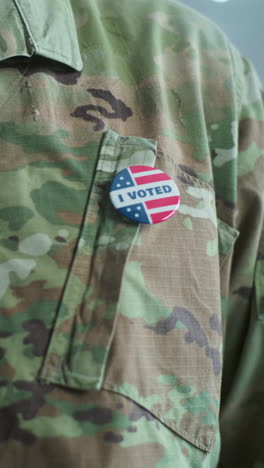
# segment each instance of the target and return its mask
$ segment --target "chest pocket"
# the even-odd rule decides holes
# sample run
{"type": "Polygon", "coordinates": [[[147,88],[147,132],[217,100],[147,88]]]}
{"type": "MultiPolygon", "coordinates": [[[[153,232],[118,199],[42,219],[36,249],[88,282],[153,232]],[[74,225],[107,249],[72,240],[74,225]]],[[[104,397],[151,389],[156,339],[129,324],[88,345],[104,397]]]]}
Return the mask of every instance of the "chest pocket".
{"type": "Polygon", "coordinates": [[[109,130],[105,134],[99,152],[99,156],[81,233],[61,302],[52,336],[40,376],[43,380],[78,389],[104,389],[119,393],[133,400],[143,407],[173,431],[202,450],[210,451],[218,418],[222,362],[221,355],[222,341],[217,219],[215,212],[214,192],[211,186],[181,171],[172,158],[156,151],[156,143],[152,140],[133,137],[121,137],[109,130]],[[123,218],[112,206],[108,195],[109,185],[117,171],[134,164],[152,165],[166,172],[177,184],[182,199],[178,212],[168,221],[154,225],[139,225],[123,218]]]}

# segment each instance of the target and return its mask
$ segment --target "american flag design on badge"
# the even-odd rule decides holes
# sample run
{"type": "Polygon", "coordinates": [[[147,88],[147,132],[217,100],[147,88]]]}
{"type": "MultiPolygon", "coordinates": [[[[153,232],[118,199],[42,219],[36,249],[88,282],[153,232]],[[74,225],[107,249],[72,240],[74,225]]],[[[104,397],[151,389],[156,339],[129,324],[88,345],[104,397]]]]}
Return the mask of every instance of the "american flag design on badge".
{"type": "Polygon", "coordinates": [[[110,187],[110,197],[114,206],[122,215],[138,223],[151,224],[159,223],[167,220],[173,216],[179,207],[180,201],[180,194],[177,185],[167,174],[160,170],[149,166],[137,165],[121,170],[114,178],[110,187]]]}

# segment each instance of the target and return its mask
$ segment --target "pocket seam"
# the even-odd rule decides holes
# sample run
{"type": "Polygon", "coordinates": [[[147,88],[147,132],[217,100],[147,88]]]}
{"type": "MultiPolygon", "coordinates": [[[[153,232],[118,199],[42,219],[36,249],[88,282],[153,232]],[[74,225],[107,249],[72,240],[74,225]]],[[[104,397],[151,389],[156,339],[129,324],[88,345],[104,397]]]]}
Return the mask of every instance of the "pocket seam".
{"type": "MultiPolygon", "coordinates": [[[[207,432],[206,436],[206,440],[203,441],[203,424],[199,423],[195,429],[194,427],[195,422],[193,418],[186,428],[181,428],[181,419],[175,418],[168,419],[163,415],[166,414],[166,408],[160,412],[150,406],[146,403],[145,399],[140,397],[140,394],[133,394],[132,389],[127,392],[122,388],[118,389],[116,377],[107,377],[107,370],[103,380],[101,389],[112,391],[130,399],[144,408],[149,414],[153,414],[157,419],[173,432],[176,438],[177,435],[181,437],[187,442],[191,443],[193,446],[206,452],[210,452],[211,450],[217,426],[216,422],[205,424],[207,432]],[[176,425],[174,421],[178,423],[176,425]]],[[[200,187],[206,189],[212,194],[213,198],[212,202],[214,203],[215,196],[215,192],[213,187],[207,183],[186,173],[180,169],[176,161],[169,155],[157,150],[156,153],[157,158],[166,165],[168,161],[168,165],[174,173],[174,177],[180,177],[186,179],[181,181],[183,186],[186,182],[189,186],[200,187]]],[[[216,212],[215,215],[215,223],[214,225],[216,238],[217,236],[216,212]]],[[[204,405],[200,405],[201,409],[206,407],[204,405]]],[[[217,388],[215,380],[214,381],[215,388],[217,388]]],[[[193,406],[193,408],[197,408],[199,406],[193,406]]],[[[114,340],[114,338],[112,339],[111,346],[114,340]]],[[[112,362],[110,364],[111,367],[112,362]]]]}
{"type": "Polygon", "coordinates": [[[171,430],[172,430],[178,435],[182,437],[187,441],[196,447],[206,452],[210,452],[212,446],[213,438],[214,440],[215,429],[210,429],[211,435],[212,435],[208,446],[206,446],[201,442],[186,431],[182,429],[178,428],[178,426],[169,420],[165,418],[157,411],[152,411],[146,407],[144,402],[138,397],[132,399],[131,395],[126,395],[125,392],[121,392],[117,391],[114,387],[108,384],[103,384],[101,388],[103,389],[112,391],[128,398],[140,405],[149,413],[154,415],[164,424],[171,430]]]}

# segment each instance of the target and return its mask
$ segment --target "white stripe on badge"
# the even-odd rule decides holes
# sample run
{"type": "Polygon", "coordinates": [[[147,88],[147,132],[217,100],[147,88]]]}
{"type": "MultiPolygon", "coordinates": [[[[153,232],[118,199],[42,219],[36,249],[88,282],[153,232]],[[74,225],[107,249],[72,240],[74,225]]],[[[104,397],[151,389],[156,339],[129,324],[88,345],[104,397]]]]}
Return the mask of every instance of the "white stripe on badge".
{"type": "Polygon", "coordinates": [[[160,207],[149,209],[148,207],[148,212],[149,214],[153,214],[161,212],[171,211],[175,211],[176,208],[177,210],[178,205],[169,205],[167,206],[160,207]]]}
{"type": "Polygon", "coordinates": [[[178,196],[179,192],[175,190],[175,183],[171,180],[164,180],[166,181],[156,182],[151,184],[146,184],[125,188],[120,189],[110,192],[111,199],[117,209],[122,208],[127,205],[132,205],[152,200],[166,198],[170,196],[178,196]],[[155,188],[160,188],[162,192],[158,194],[155,190],[155,188]]]}
{"type": "Polygon", "coordinates": [[[135,178],[145,176],[156,174],[161,174],[161,171],[158,169],[156,169],[152,171],[146,171],[134,173],[128,168],[130,173],[133,178],[135,178]]]}

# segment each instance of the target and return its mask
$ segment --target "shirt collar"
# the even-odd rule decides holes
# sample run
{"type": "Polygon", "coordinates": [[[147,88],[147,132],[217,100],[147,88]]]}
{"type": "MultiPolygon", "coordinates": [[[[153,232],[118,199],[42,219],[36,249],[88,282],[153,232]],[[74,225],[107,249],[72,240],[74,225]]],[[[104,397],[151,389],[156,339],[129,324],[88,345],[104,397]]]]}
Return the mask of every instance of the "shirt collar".
{"type": "Polygon", "coordinates": [[[1,28],[0,55],[0,61],[6,59],[21,56],[29,57],[34,54],[58,61],[67,65],[78,71],[83,70],[83,65],[78,42],[76,27],[70,0],[44,0],[0,0],[0,6],[1,28]]]}

